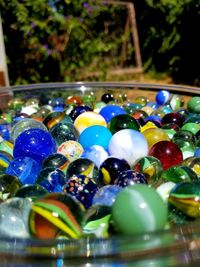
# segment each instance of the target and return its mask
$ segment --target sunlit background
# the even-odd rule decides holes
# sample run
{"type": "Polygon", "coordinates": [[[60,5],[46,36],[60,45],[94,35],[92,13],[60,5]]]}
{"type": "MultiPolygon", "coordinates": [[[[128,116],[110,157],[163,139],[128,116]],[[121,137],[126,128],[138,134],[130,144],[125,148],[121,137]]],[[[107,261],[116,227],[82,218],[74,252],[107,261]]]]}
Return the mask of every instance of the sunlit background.
{"type": "Polygon", "coordinates": [[[9,84],[21,84],[51,82],[80,81],[103,81],[107,80],[128,81],[134,80],[145,81],[161,81],[169,83],[177,83],[193,85],[199,85],[200,81],[199,60],[199,52],[200,42],[198,36],[198,28],[200,20],[200,2],[191,0],[149,0],[121,1],[90,0],[86,1],[80,0],[26,0],[20,1],[14,0],[0,0],[0,6],[3,31],[3,43],[5,47],[6,65],[2,63],[5,59],[5,53],[1,51],[0,66],[4,73],[4,79],[7,80],[6,67],[8,70],[9,84]]]}

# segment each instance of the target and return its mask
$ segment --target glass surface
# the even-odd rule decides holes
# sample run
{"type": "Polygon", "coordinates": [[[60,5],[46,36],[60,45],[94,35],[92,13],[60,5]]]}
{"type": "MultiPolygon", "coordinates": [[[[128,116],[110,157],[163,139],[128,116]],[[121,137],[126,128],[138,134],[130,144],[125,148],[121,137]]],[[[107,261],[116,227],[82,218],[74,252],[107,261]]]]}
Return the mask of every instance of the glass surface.
{"type": "MultiPolygon", "coordinates": [[[[27,239],[0,239],[0,266],[54,266],[58,267],[63,266],[85,266],[89,267],[98,266],[115,266],[119,267],[132,266],[157,266],[197,266],[200,261],[200,225],[197,221],[196,223],[180,226],[167,230],[140,235],[128,236],[114,236],[111,238],[105,239],[89,238],[77,240],[49,240],[27,239]]],[[[200,94],[200,88],[175,85],[143,84],[144,83],[85,83],[80,82],[76,83],[43,84],[23,86],[16,86],[8,88],[0,88],[0,107],[5,110],[8,102],[8,100],[14,97],[31,97],[29,96],[54,97],[61,96],[65,98],[72,95],[78,95],[82,96],[93,91],[98,100],[104,92],[109,92],[115,95],[122,95],[130,100],[136,97],[136,95],[146,96],[150,99],[154,101],[157,91],[163,89],[168,90],[174,94],[180,94],[187,98],[200,94]]]]}

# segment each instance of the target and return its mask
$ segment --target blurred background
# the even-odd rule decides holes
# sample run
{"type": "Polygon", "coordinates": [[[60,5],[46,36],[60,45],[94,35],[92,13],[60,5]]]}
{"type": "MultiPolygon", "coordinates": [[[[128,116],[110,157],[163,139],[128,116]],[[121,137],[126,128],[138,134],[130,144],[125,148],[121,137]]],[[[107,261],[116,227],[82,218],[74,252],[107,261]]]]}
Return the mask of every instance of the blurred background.
{"type": "Polygon", "coordinates": [[[200,19],[200,0],[136,0],[130,1],[74,0],[0,0],[0,5],[2,25],[1,56],[1,76],[0,83],[4,82],[9,78],[10,85],[51,82],[86,81],[130,81],[134,80],[146,82],[157,82],[193,85],[200,85],[199,49],[200,45],[199,31],[200,19]]]}

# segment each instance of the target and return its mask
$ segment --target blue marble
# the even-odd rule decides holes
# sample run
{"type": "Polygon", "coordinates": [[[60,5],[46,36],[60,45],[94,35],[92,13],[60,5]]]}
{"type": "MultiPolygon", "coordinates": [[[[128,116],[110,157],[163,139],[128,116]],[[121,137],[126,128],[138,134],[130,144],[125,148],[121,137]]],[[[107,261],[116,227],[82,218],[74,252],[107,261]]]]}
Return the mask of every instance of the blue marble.
{"type": "Polygon", "coordinates": [[[94,145],[98,145],[104,147],[102,148],[107,149],[109,144],[109,142],[112,136],[110,130],[103,126],[99,125],[95,125],[88,127],[84,130],[81,133],[78,140],[84,149],[88,148],[94,145]]]}
{"type": "Polygon", "coordinates": [[[51,134],[43,130],[34,128],[25,131],[20,134],[17,138],[15,142],[13,152],[14,158],[19,157],[30,157],[34,159],[41,164],[44,159],[51,154],[55,153],[56,151],[56,143],[51,134]]]}
{"type": "Polygon", "coordinates": [[[62,188],[63,186],[66,182],[66,180],[64,172],[57,168],[51,167],[47,167],[43,169],[42,169],[36,181],[36,183],[42,186],[48,190],[48,192],[62,192],[62,188]]]}
{"type": "Polygon", "coordinates": [[[94,196],[92,201],[92,205],[99,205],[112,206],[116,198],[116,196],[122,189],[122,187],[117,185],[105,185],[98,190],[94,196]]]}
{"type": "Polygon", "coordinates": [[[156,101],[158,105],[162,105],[166,104],[169,100],[171,95],[169,91],[165,90],[160,90],[156,95],[156,101]]]}
{"type": "Polygon", "coordinates": [[[108,105],[104,107],[100,110],[99,114],[102,116],[103,116],[107,123],[114,117],[117,115],[124,114],[126,114],[126,111],[122,108],[120,106],[114,105],[108,105]]]}
{"type": "Polygon", "coordinates": [[[40,171],[40,164],[32,158],[24,156],[26,157],[18,157],[13,159],[13,161],[11,161],[6,170],[5,173],[11,175],[18,177],[21,183],[24,184],[34,184],[40,171]]]}
{"type": "Polygon", "coordinates": [[[126,170],[121,172],[115,182],[115,184],[119,186],[124,187],[138,183],[147,184],[147,182],[146,178],[143,173],[138,172],[134,170],[126,170]]]}

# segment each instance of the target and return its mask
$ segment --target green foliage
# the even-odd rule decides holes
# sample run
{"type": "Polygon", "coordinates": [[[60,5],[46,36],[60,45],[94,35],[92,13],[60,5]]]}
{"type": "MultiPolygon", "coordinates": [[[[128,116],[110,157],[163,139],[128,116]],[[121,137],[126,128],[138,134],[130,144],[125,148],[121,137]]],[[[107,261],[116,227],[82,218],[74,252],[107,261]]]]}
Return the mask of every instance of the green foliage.
{"type": "Polygon", "coordinates": [[[186,0],[158,0],[160,1],[152,0],[135,0],[134,2],[137,13],[138,28],[142,53],[143,62],[146,70],[152,70],[156,72],[166,72],[173,78],[174,82],[195,85],[200,85],[199,58],[199,51],[200,43],[198,35],[198,29],[200,21],[200,1],[186,0]]]}
{"type": "Polygon", "coordinates": [[[123,36],[118,27],[110,35],[110,32],[106,33],[104,27],[104,21],[103,17],[107,16],[108,21],[117,21],[115,16],[119,16],[118,8],[102,4],[102,1],[96,1],[90,0],[86,1],[80,0],[76,1],[72,0],[25,0],[21,1],[13,0],[0,0],[0,6],[4,29],[6,50],[8,58],[9,72],[9,76],[12,84],[19,84],[40,82],[67,81],[80,79],[82,71],[90,66],[94,70],[99,69],[103,71],[107,65],[111,66],[114,64],[115,57],[111,58],[108,64],[105,66],[105,59],[110,52],[117,54],[122,41],[123,36]]]}

